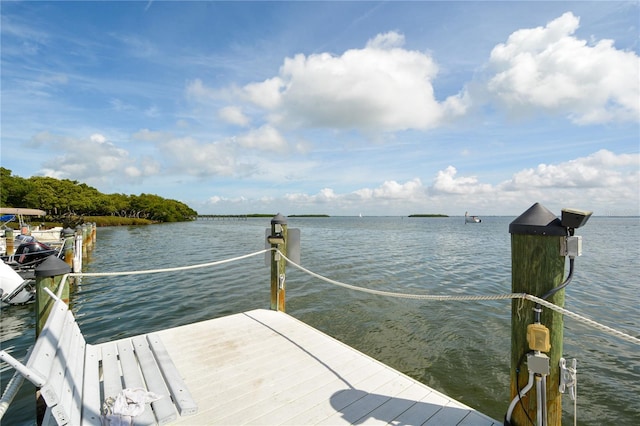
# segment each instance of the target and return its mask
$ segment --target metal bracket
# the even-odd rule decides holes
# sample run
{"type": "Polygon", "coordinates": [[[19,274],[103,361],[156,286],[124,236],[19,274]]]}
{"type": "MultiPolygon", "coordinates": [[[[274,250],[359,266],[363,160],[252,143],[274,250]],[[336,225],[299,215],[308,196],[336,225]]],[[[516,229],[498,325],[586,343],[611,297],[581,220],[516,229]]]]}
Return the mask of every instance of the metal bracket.
{"type": "Polygon", "coordinates": [[[279,285],[278,283],[279,290],[282,290],[284,288],[285,282],[285,274],[280,274],[279,277],[279,285]]]}
{"type": "Polygon", "coordinates": [[[576,400],[577,380],[577,360],[573,358],[571,367],[566,367],[566,361],[564,358],[560,358],[559,362],[560,372],[560,376],[559,393],[565,393],[567,387],[569,391],[569,395],[572,400],[576,400]]]}
{"type": "Polygon", "coordinates": [[[574,258],[582,255],[582,236],[568,236],[560,240],[560,246],[561,256],[568,256],[574,258]]]}

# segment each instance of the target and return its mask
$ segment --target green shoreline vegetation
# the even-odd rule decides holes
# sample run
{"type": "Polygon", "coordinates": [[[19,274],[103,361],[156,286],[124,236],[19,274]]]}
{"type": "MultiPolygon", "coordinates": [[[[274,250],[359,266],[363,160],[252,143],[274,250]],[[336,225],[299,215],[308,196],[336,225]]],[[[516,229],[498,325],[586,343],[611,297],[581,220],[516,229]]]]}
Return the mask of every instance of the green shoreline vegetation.
{"type": "Polygon", "coordinates": [[[0,207],[32,208],[46,211],[46,216],[42,218],[33,218],[32,222],[73,228],[79,224],[93,222],[98,226],[139,225],[157,223],[193,221],[199,214],[184,203],[151,194],[130,195],[122,194],[102,194],[97,189],[76,181],[38,176],[27,178],[12,175],[12,171],[0,166],[0,207]]]}
{"type": "MultiPolygon", "coordinates": [[[[272,218],[276,214],[266,213],[240,214],[210,214],[200,215],[184,203],[151,194],[130,195],[122,194],[103,194],[93,187],[71,180],[37,176],[26,178],[12,175],[12,171],[0,166],[0,206],[38,209],[47,212],[44,218],[33,218],[32,222],[47,227],[61,226],[74,228],[81,223],[94,223],[98,226],[124,226],[147,225],[157,223],[193,221],[200,217],[205,218],[272,218]]],[[[329,214],[290,214],[288,218],[329,218],[329,214]]],[[[449,217],[443,214],[412,214],[407,217],[427,217],[432,218],[449,217]]],[[[8,226],[17,228],[18,224],[10,222],[8,226]]]]}

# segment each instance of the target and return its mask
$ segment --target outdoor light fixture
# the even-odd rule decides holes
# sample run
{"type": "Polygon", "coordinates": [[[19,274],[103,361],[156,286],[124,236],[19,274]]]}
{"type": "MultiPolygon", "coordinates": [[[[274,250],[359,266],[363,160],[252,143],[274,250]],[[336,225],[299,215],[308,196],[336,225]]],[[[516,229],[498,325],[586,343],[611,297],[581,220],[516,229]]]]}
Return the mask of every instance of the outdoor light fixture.
{"type": "Polygon", "coordinates": [[[592,213],[591,211],[586,211],[582,210],[572,209],[564,208],[566,209],[562,209],[561,222],[562,226],[568,228],[571,236],[573,234],[574,230],[585,225],[589,218],[591,217],[592,213]]]}

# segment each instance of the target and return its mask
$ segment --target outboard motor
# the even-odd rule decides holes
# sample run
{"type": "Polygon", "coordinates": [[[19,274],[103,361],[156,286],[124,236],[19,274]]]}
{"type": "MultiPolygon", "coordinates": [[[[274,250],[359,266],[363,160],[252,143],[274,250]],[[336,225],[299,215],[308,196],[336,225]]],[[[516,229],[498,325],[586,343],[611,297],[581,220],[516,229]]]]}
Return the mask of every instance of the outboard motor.
{"type": "Polygon", "coordinates": [[[49,256],[58,254],[57,250],[54,249],[49,246],[34,239],[32,241],[23,243],[18,247],[13,257],[14,261],[23,266],[37,265],[49,256]]]}

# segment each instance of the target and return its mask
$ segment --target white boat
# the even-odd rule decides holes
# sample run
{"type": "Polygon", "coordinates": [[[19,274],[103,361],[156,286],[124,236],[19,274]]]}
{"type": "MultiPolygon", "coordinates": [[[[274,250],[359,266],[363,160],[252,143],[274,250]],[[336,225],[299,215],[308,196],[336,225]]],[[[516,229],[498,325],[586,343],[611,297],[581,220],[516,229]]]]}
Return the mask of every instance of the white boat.
{"type": "Polygon", "coordinates": [[[482,220],[477,216],[471,216],[467,213],[469,212],[465,212],[465,224],[468,223],[481,223],[482,220]]]}
{"type": "Polygon", "coordinates": [[[39,241],[51,244],[54,243],[61,243],[62,238],[61,236],[63,229],[62,227],[55,227],[48,229],[41,229],[37,226],[30,230],[30,235],[34,237],[39,241]]]}
{"type": "Polygon", "coordinates": [[[0,306],[11,305],[17,305],[29,303],[35,301],[35,288],[31,285],[33,281],[23,279],[16,271],[4,262],[0,262],[0,306]]]}

